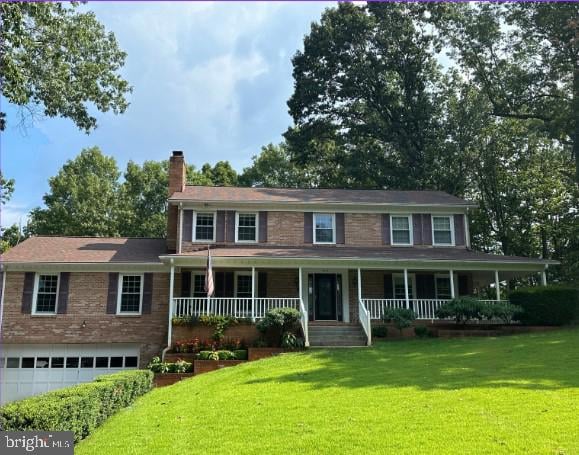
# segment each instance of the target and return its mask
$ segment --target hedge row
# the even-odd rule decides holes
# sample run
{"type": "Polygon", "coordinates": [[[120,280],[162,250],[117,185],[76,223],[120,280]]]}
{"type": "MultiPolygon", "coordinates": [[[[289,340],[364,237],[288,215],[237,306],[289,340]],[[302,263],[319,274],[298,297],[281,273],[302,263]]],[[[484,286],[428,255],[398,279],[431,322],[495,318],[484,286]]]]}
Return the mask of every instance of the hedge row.
{"type": "Polygon", "coordinates": [[[519,318],[521,322],[526,325],[552,325],[557,326],[571,323],[579,321],[579,289],[554,285],[537,287],[525,288],[514,291],[509,296],[511,303],[520,306],[523,310],[519,318]]]}
{"type": "Polygon", "coordinates": [[[7,431],[24,431],[29,430],[52,431],[73,431],[77,442],[86,437],[109,417],[120,409],[128,406],[138,397],[149,391],[152,387],[153,373],[147,370],[131,370],[108,375],[100,376],[95,381],[49,392],[44,394],[7,404],[0,408],[0,429],[7,431]]]}

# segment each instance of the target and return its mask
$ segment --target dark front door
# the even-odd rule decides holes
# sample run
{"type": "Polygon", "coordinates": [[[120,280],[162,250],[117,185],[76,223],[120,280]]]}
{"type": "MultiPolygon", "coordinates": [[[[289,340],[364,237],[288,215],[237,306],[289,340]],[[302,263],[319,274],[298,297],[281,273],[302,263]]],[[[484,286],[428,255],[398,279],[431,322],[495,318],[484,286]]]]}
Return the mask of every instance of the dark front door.
{"type": "Polygon", "coordinates": [[[315,319],[318,320],[337,320],[337,299],[338,295],[337,288],[337,278],[336,274],[314,274],[314,289],[315,319]]]}

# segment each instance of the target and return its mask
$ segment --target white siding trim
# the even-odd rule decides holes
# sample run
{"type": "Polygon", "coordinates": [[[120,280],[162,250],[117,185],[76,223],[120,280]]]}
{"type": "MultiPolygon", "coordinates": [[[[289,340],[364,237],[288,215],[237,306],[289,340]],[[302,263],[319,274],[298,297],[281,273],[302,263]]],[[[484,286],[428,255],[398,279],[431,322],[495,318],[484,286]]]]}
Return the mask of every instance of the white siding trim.
{"type": "Polygon", "coordinates": [[[200,211],[193,211],[192,234],[192,243],[215,243],[216,239],[216,211],[205,211],[200,210],[200,211]],[[213,214],[213,234],[211,240],[202,240],[204,239],[197,240],[196,235],[197,213],[202,214],[213,214]]]}
{"type": "Polygon", "coordinates": [[[390,214],[390,242],[392,246],[414,246],[413,229],[413,225],[412,214],[390,214]],[[409,232],[409,243],[395,243],[393,235],[393,218],[404,218],[405,216],[408,220],[409,232]]]}
{"type": "Polygon", "coordinates": [[[314,212],[312,215],[313,242],[313,244],[326,245],[332,245],[336,244],[336,217],[335,213],[321,212],[314,212]],[[316,215],[330,215],[332,218],[332,242],[320,242],[316,241],[316,215]]]}
{"type": "Polygon", "coordinates": [[[128,273],[124,274],[119,274],[117,294],[117,306],[116,315],[121,316],[140,316],[142,313],[143,296],[144,284],[144,274],[135,274],[128,273]],[[121,312],[122,287],[123,281],[124,276],[140,276],[140,289],[139,308],[139,312],[121,312]]]}
{"type": "Polygon", "coordinates": [[[254,244],[259,242],[259,212],[243,211],[235,211],[235,243],[250,244],[254,244]],[[244,215],[255,215],[255,240],[239,240],[238,236],[239,230],[239,214],[244,215]]]}
{"type": "Polygon", "coordinates": [[[31,314],[35,316],[53,316],[57,314],[58,310],[58,301],[60,286],[60,273],[46,273],[37,272],[35,275],[34,283],[33,298],[31,314]],[[57,276],[57,282],[56,295],[55,308],[54,312],[37,312],[37,299],[38,295],[39,279],[40,275],[57,276]]]}
{"type": "Polygon", "coordinates": [[[450,214],[440,215],[431,215],[431,220],[432,242],[432,246],[455,246],[455,238],[454,219],[454,215],[450,214]],[[435,233],[434,226],[434,218],[449,218],[451,238],[451,243],[436,243],[435,238],[434,231],[435,233]]]}

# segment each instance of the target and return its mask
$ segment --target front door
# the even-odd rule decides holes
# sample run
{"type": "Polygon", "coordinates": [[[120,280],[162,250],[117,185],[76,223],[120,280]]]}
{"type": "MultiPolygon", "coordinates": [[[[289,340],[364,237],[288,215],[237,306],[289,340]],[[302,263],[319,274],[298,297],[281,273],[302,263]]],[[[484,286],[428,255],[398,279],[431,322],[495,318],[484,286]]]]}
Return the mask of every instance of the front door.
{"type": "Polygon", "coordinates": [[[313,281],[313,288],[315,312],[315,320],[337,320],[337,306],[338,302],[337,281],[337,274],[314,274],[313,281]]]}

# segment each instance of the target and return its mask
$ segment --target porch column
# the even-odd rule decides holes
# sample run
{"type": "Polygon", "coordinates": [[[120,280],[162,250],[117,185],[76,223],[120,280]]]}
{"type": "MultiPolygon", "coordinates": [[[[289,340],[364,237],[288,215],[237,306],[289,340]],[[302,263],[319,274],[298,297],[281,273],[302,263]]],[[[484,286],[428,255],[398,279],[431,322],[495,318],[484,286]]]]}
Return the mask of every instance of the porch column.
{"type": "Polygon", "coordinates": [[[169,348],[172,343],[172,324],[173,310],[174,288],[174,265],[171,259],[170,277],[169,298],[169,304],[168,327],[168,340],[167,344],[169,348]]]}
{"type": "Polygon", "coordinates": [[[357,270],[358,277],[357,281],[358,287],[358,301],[360,302],[362,299],[362,289],[361,274],[361,270],[359,267],[357,270]]]}
{"type": "Polygon", "coordinates": [[[405,268],[404,271],[404,280],[405,292],[406,308],[409,309],[410,307],[409,296],[408,277],[408,269],[405,268]]]}
{"type": "Polygon", "coordinates": [[[301,302],[303,302],[303,298],[302,281],[302,269],[300,266],[298,269],[298,274],[299,298],[301,302]]]}
{"type": "Polygon", "coordinates": [[[544,269],[541,273],[541,284],[544,286],[548,285],[547,284],[547,278],[546,269],[544,269]]]}
{"type": "Polygon", "coordinates": [[[252,267],[252,287],[251,291],[252,295],[251,302],[252,321],[255,322],[255,267],[252,267]]]}
{"type": "Polygon", "coordinates": [[[455,294],[454,277],[454,273],[452,269],[449,272],[450,281],[450,285],[451,297],[453,299],[455,298],[455,294]]]}
{"type": "Polygon", "coordinates": [[[500,284],[499,279],[499,275],[498,270],[495,270],[495,280],[496,296],[496,300],[499,301],[501,300],[500,284]]]}

